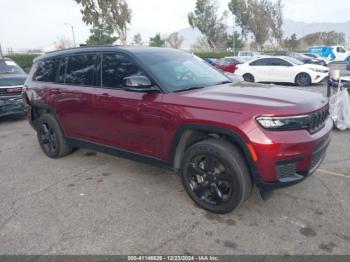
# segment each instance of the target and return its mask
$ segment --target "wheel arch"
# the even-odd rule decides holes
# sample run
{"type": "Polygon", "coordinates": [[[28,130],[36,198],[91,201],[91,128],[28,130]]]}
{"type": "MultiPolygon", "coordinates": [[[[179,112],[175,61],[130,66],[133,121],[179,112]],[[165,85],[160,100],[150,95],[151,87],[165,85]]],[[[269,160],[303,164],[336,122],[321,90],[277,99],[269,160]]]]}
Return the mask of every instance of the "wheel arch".
{"type": "Polygon", "coordinates": [[[296,82],[299,75],[304,74],[308,75],[310,78],[311,81],[312,79],[312,78],[309,72],[303,71],[299,72],[298,72],[295,77],[294,81],[296,82]]]}
{"type": "Polygon", "coordinates": [[[31,104],[32,110],[32,115],[33,125],[35,128],[35,124],[36,122],[42,114],[52,114],[56,120],[61,130],[65,137],[65,133],[62,125],[60,120],[55,111],[50,105],[42,103],[33,103],[31,104]]]}
{"type": "Polygon", "coordinates": [[[169,156],[169,162],[173,167],[175,171],[179,171],[180,169],[182,159],[187,148],[194,144],[198,142],[209,138],[213,138],[224,139],[228,141],[237,147],[241,152],[253,180],[256,181],[259,179],[258,175],[258,171],[255,163],[252,157],[246,142],[244,140],[240,134],[229,129],[207,125],[190,124],[186,124],[178,129],[173,139],[169,156]]]}

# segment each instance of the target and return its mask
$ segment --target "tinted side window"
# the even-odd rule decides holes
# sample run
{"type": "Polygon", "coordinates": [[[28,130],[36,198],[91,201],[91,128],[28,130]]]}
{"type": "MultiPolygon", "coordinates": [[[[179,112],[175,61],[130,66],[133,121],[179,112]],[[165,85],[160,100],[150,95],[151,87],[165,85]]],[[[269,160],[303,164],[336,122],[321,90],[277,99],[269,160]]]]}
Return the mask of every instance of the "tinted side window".
{"type": "Polygon", "coordinates": [[[65,78],[65,83],[68,84],[86,86],[95,86],[95,80],[97,69],[97,58],[98,58],[97,54],[79,54],[81,55],[76,55],[68,57],[68,61],[65,78]]]}
{"type": "Polygon", "coordinates": [[[65,69],[66,71],[67,58],[63,58],[61,59],[60,60],[58,72],[57,81],[59,83],[64,83],[65,79],[65,69]]]}
{"type": "Polygon", "coordinates": [[[291,64],[286,61],[283,60],[278,58],[274,58],[269,60],[269,65],[274,66],[291,66],[291,64]]]}
{"type": "Polygon", "coordinates": [[[119,53],[107,53],[103,55],[102,66],[102,86],[109,88],[123,88],[123,78],[128,77],[134,75],[144,75],[144,72],[126,55],[119,53]]]}
{"type": "Polygon", "coordinates": [[[55,58],[51,59],[49,59],[42,61],[39,62],[38,68],[34,78],[35,81],[48,82],[55,82],[59,64],[59,60],[55,58]]]}
{"type": "Polygon", "coordinates": [[[249,64],[252,66],[264,66],[269,65],[269,59],[260,59],[255,61],[249,64]]]}

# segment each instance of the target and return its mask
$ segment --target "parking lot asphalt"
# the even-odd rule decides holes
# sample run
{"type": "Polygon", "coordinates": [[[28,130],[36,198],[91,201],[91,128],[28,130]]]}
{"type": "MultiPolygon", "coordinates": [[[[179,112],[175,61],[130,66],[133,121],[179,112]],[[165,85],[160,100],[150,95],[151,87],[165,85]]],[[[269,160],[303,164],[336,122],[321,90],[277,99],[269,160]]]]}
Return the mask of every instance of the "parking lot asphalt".
{"type": "MultiPolygon", "coordinates": [[[[266,202],[262,201],[256,189],[244,205],[232,213],[225,215],[215,215],[196,207],[186,194],[179,178],[175,173],[140,163],[82,149],[62,159],[52,160],[43,155],[39,147],[34,131],[24,119],[0,118],[0,254],[217,254],[282,254],[286,255],[301,254],[350,254],[350,131],[341,132],[334,130],[330,147],[326,158],[320,170],[302,184],[275,192],[271,199],[266,202]]],[[[325,94],[325,85],[318,85],[307,89],[325,94]]]]}

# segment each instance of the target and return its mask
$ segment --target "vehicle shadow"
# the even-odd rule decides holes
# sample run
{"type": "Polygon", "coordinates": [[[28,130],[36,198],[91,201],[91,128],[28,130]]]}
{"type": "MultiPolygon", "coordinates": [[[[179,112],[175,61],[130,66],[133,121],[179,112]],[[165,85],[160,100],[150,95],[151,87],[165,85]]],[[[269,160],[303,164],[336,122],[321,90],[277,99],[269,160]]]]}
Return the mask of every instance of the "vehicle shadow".
{"type": "Polygon", "coordinates": [[[23,114],[15,114],[17,115],[13,115],[1,116],[0,119],[0,124],[3,123],[10,123],[19,121],[24,120],[25,120],[25,115],[23,114]]]}

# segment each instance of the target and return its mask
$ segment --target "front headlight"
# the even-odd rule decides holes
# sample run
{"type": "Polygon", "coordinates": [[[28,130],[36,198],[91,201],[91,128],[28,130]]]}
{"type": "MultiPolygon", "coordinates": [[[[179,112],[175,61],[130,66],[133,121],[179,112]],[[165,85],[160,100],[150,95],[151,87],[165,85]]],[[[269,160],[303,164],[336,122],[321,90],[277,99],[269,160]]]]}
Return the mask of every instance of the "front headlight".
{"type": "Polygon", "coordinates": [[[327,71],[326,70],[311,68],[309,68],[309,70],[319,73],[327,73],[327,71]]]}
{"type": "Polygon", "coordinates": [[[257,122],[264,128],[270,130],[296,130],[307,129],[309,126],[309,117],[308,115],[305,115],[301,116],[279,117],[267,117],[263,116],[259,117],[256,118],[257,122]]]}

